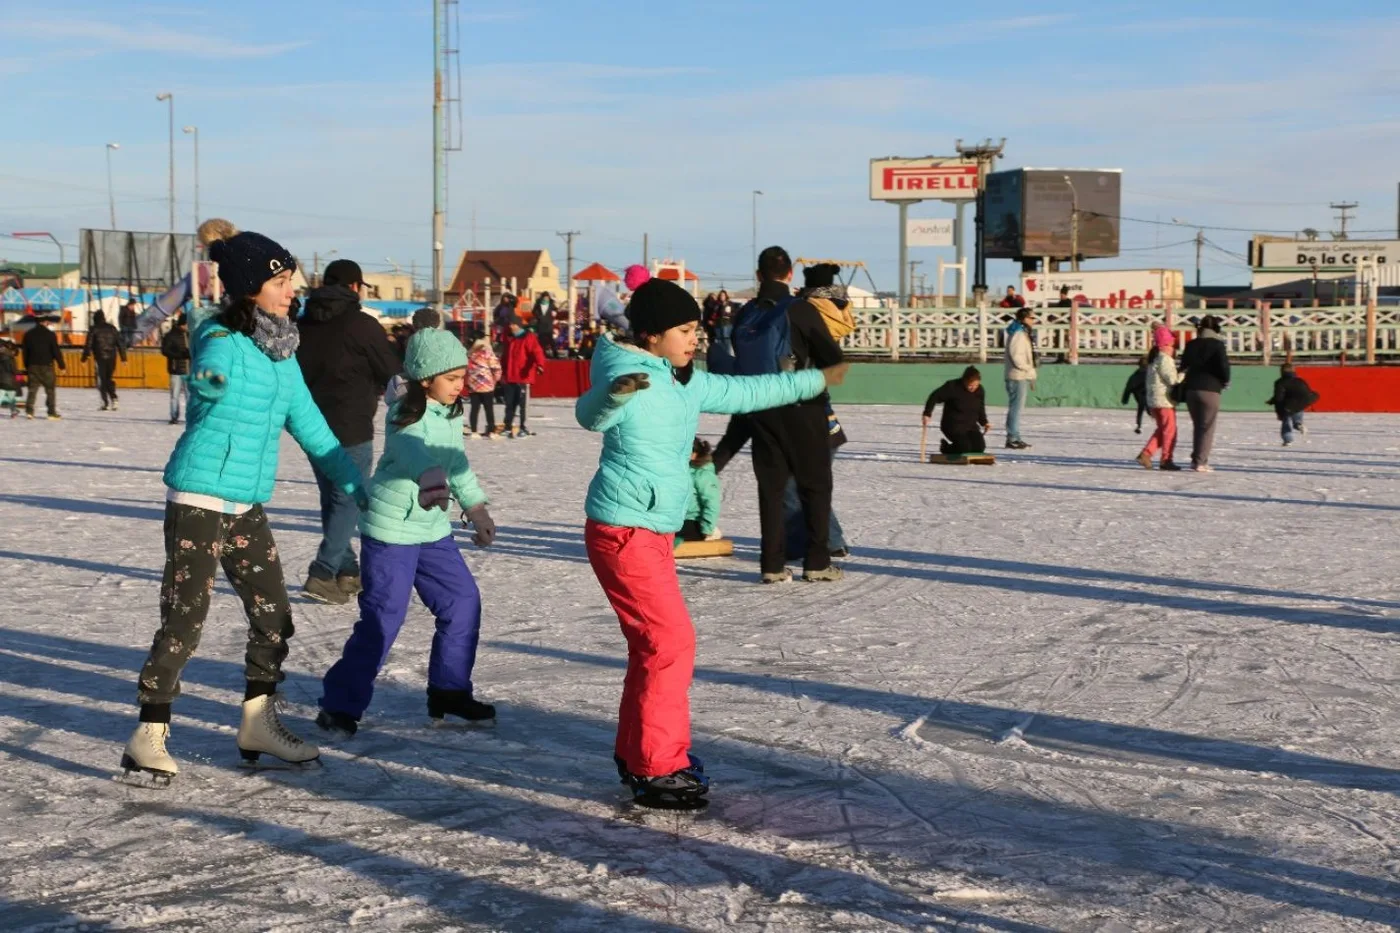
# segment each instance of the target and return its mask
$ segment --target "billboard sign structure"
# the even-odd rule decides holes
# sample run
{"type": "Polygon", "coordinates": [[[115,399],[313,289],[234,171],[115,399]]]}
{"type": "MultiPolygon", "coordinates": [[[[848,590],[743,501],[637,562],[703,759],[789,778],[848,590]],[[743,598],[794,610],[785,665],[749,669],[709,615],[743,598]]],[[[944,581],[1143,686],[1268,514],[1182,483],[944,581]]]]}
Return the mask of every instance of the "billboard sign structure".
{"type": "Polygon", "coordinates": [[[1265,240],[1255,242],[1251,251],[1257,261],[1257,268],[1284,270],[1297,270],[1309,276],[1314,270],[1325,271],[1354,268],[1361,259],[1378,264],[1400,264],[1400,240],[1372,240],[1296,241],[1265,240]]]}
{"type": "Polygon", "coordinates": [[[1033,306],[1053,305],[1059,298],[1061,289],[1068,288],[1068,296],[1074,303],[1102,309],[1146,309],[1162,307],[1164,303],[1181,303],[1184,297],[1184,276],[1180,269],[1141,269],[1137,270],[1099,270],[1074,272],[1022,273],[1021,290],[1026,302],[1033,306]]]}
{"type": "Polygon", "coordinates": [[[977,162],[957,158],[927,157],[915,159],[899,158],[872,159],[870,165],[870,198],[877,201],[972,200],[977,196],[979,176],[977,162]]]}
{"type": "Polygon", "coordinates": [[[910,219],[907,223],[906,244],[911,247],[944,247],[954,245],[954,220],[950,218],[940,219],[910,219]]]}
{"type": "Polygon", "coordinates": [[[987,176],[985,197],[987,257],[1019,260],[1040,258],[1067,259],[1074,253],[1072,219],[1078,206],[1078,251],[1080,258],[1111,258],[1120,254],[1121,170],[1023,169],[994,172],[987,176]]]}
{"type": "Polygon", "coordinates": [[[81,229],[79,241],[79,267],[82,282],[89,285],[137,285],[154,288],[170,288],[189,273],[196,258],[196,235],[183,234],[81,229]]]}

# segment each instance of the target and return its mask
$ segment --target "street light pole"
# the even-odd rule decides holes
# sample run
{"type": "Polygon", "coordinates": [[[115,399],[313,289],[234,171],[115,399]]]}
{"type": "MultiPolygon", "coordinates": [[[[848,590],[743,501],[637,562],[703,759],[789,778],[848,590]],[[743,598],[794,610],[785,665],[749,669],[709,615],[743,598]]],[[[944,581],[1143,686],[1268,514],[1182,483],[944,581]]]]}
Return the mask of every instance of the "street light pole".
{"type": "Polygon", "coordinates": [[[1063,179],[1070,189],[1072,196],[1071,229],[1071,267],[1073,272],[1079,272],[1079,212],[1076,188],[1068,175],[1064,175],[1063,179]]]}
{"type": "Polygon", "coordinates": [[[168,204],[169,208],[169,229],[171,233],[175,233],[175,171],[173,93],[169,92],[162,92],[156,96],[157,102],[168,102],[169,112],[168,204]]]}
{"type": "Polygon", "coordinates": [[[198,228],[200,221],[199,194],[199,135],[197,126],[185,126],[182,131],[186,134],[191,134],[193,138],[194,154],[194,210],[195,228],[198,228]]]}
{"type": "Polygon", "coordinates": [[[755,189],[752,193],[752,249],[753,261],[756,267],[758,254],[757,247],[757,197],[762,196],[763,191],[755,189]]]}
{"type": "Polygon", "coordinates": [[[60,289],[63,289],[62,282],[62,278],[66,270],[66,263],[65,250],[63,245],[51,232],[17,232],[10,235],[15,238],[46,238],[50,240],[58,247],[60,260],[59,265],[59,275],[60,289]]]}
{"type": "Polygon", "coordinates": [[[111,151],[120,149],[120,145],[114,142],[110,142],[105,146],[107,176],[109,196],[110,228],[115,231],[117,227],[112,171],[111,156],[111,151]]]}

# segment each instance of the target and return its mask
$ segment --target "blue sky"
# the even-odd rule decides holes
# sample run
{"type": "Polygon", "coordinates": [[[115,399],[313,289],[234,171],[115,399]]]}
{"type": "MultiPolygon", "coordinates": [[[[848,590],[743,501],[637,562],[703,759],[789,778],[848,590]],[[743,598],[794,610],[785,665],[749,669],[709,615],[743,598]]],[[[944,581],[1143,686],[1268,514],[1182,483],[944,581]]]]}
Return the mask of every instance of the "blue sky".
{"type": "MultiPolygon", "coordinates": [[[[741,283],[750,267],[750,191],[760,188],[760,243],[781,242],[794,253],[865,260],[881,289],[896,285],[896,209],[867,200],[870,157],[948,152],[956,138],[1007,137],[1005,166],[1122,167],[1124,174],[1124,246],[1119,268],[1194,267],[1193,230],[1166,226],[1172,218],[1229,229],[1208,232],[1205,282],[1247,282],[1242,256],[1248,230],[1332,229],[1331,200],[1361,202],[1353,229],[1395,235],[1400,160],[1400,10],[1392,0],[1332,0],[1329,4],[1261,2],[931,4],[927,2],[680,3],[663,16],[652,3],[474,2],[461,3],[465,150],[452,158],[449,259],[471,244],[473,208],[479,248],[547,247],[562,261],[564,246],[554,231],[576,229],[578,261],[620,265],[640,259],[642,232],[650,233],[653,254],[682,256],[711,285],[741,283]]],[[[44,228],[75,244],[79,227],[108,225],[104,145],[111,140],[119,227],[166,229],[167,116],[157,91],[176,93],[178,222],[193,227],[191,144],[181,125],[200,126],[202,211],[275,236],[305,259],[334,249],[371,267],[429,263],[431,197],[431,3],[427,0],[244,0],[236,4],[0,0],[8,43],[0,65],[7,140],[0,158],[0,232],[44,228]]],[[[51,247],[0,239],[0,259],[52,258],[51,247]]],[[[992,263],[992,284],[1011,281],[1010,263],[992,263]]],[[[914,250],[929,268],[952,250],[914,250]]],[[[950,216],[952,207],[928,203],[915,216],[950,216]]]]}

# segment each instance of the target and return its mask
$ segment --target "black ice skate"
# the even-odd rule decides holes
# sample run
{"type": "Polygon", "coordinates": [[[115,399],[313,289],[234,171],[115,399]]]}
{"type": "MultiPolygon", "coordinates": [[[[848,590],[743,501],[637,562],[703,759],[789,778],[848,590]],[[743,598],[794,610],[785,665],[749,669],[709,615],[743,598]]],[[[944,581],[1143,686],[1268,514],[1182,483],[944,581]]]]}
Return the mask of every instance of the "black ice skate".
{"type": "Polygon", "coordinates": [[[460,690],[444,690],[429,687],[427,700],[429,717],[437,723],[441,722],[448,716],[456,717],[471,723],[485,724],[493,724],[495,720],[495,709],[493,705],[479,702],[472,698],[470,691],[460,690]]]}
{"type": "Polygon", "coordinates": [[[358,719],[347,714],[328,711],[323,709],[319,713],[316,720],[316,725],[322,730],[332,735],[332,737],[349,738],[354,736],[358,727],[358,719]]]}
{"type": "MultiPolygon", "coordinates": [[[[621,783],[628,784],[632,781],[633,777],[627,769],[625,761],[619,756],[614,754],[613,758],[621,783]]],[[[705,770],[703,762],[698,756],[688,753],[689,769],[703,776],[705,770]]]]}
{"type": "Polygon", "coordinates": [[[652,777],[629,776],[634,802],[640,806],[656,809],[687,810],[702,809],[708,805],[709,780],[700,772],[687,768],[667,775],[652,777]]]}

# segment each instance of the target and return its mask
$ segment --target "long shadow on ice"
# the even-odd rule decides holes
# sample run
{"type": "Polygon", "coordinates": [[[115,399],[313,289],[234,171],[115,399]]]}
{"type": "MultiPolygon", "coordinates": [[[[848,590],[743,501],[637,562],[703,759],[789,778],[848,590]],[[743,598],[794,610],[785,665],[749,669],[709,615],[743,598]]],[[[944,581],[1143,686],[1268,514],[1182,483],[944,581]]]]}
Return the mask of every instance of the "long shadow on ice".
{"type": "Polygon", "coordinates": [[[106,923],[83,918],[56,907],[24,901],[7,895],[0,895],[0,915],[3,919],[4,929],[26,933],[46,933],[50,931],[84,930],[93,933],[104,933],[117,929],[106,923]]]}
{"type": "MultiPolygon", "coordinates": [[[[120,501],[111,499],[88,499],[22,494],[10,494],[0,493],[0,501],[28,507],[55,511],[67,514],[86,514],[152,521],[163,523],[166,511],[165,502],[156,501],[145,505],[124,504],[120,501]]],[[[302,532],[319,536],[322,532],[319,522],[319,514],[308,510],[268,509],[267,514],[275,532],[302,532]],[[285,520],[285,516],[298,514],[310,518],[316,524],[293,524],[285,520]]]]}
{"type": "MultiPolygon", "coordinates": [[[[894,887],[871,876],[597,813],[598,794],[584,796],[594,803],[560,807],[521,795],[522,790],[555,797],[576,794],[561,772],[578,770],[579,749],[599,747],[601,759],[611,745],[607,721],[558,711],[516,705],[503,711],[503,727],[533,742],[492,755],[490,746],[463,747],[403,737],[392,745],[374,741],[373,730],[354,748],[356,757],[330,760],[323,775],[298,786],[327,798],[375,808],[410,821],[470,832],[587,865],[603,863],[610,871],[632,871],[644,864],[653,878],[683,888],[695,884],[746,884],[774,903],[786,891],[800,892],[809,908],[856,911],[893,923],[961,922],[1012,931],[1041,929],[1025,922],[947,907],[906,892],[926,889],[928,882],[901,880],[925,867],[1033,888],[1078,908],[1099,897],[1127,907],[1124,894],[1174,883],[1156,907],[1169,911],[1191,910],[1178,884],[1223,891],[1353,919],[1400,924],[1400,883],[1286,857],[1287,845],[1272,839],[1264,843],[1210,828],[1085,808],[992,787],[978,789],[813,756],[803,751],[728,739],[714,740],[717,779],[726,780],[709,817],[742,833],[830,844],[896,878],[894,887]],[[482,781],[474,786],[445,782],[431,772],[445,770],[482,781]],[[468,825],[455,821],[469,812],[480,816],[468,825]]],[[[56,683],[71,696],[110,700],[130,693],[130,682],[14,653],[16,651],[134,668],[142,653],[52,636],[5,631],[0,677],[22,688],[53,689],[56,683]]],[[[25,719],[112,743],[112,753],[131,725],[131,717],[105,709],[105,704],[47,704],[22,711],[25,719]]],[[[178,703],[177,746],[184,752],[229,751],[230,736],[188,720],[218,708],[218,720],[228,720],[233,707],[187,696],[178,703]]],[[[702,670],[702,678],[840,699],[850,688],[702,670]]],[[[221,687],[241,676],[241,668],[229,662],[190,665],[191,680],[212,676],[221,687]]],[[[907,703],[911,698],[869,691],[866,703],[907,703]]],[[[617,666],[619,660],[566,653],[570,659],[617,666]]],[[[1131,893],[1132,909],[1142,910],[1142,894],[1131,893]]],[[[1202,892],[1200,904],[1218,904],[1202,892]]]]}

